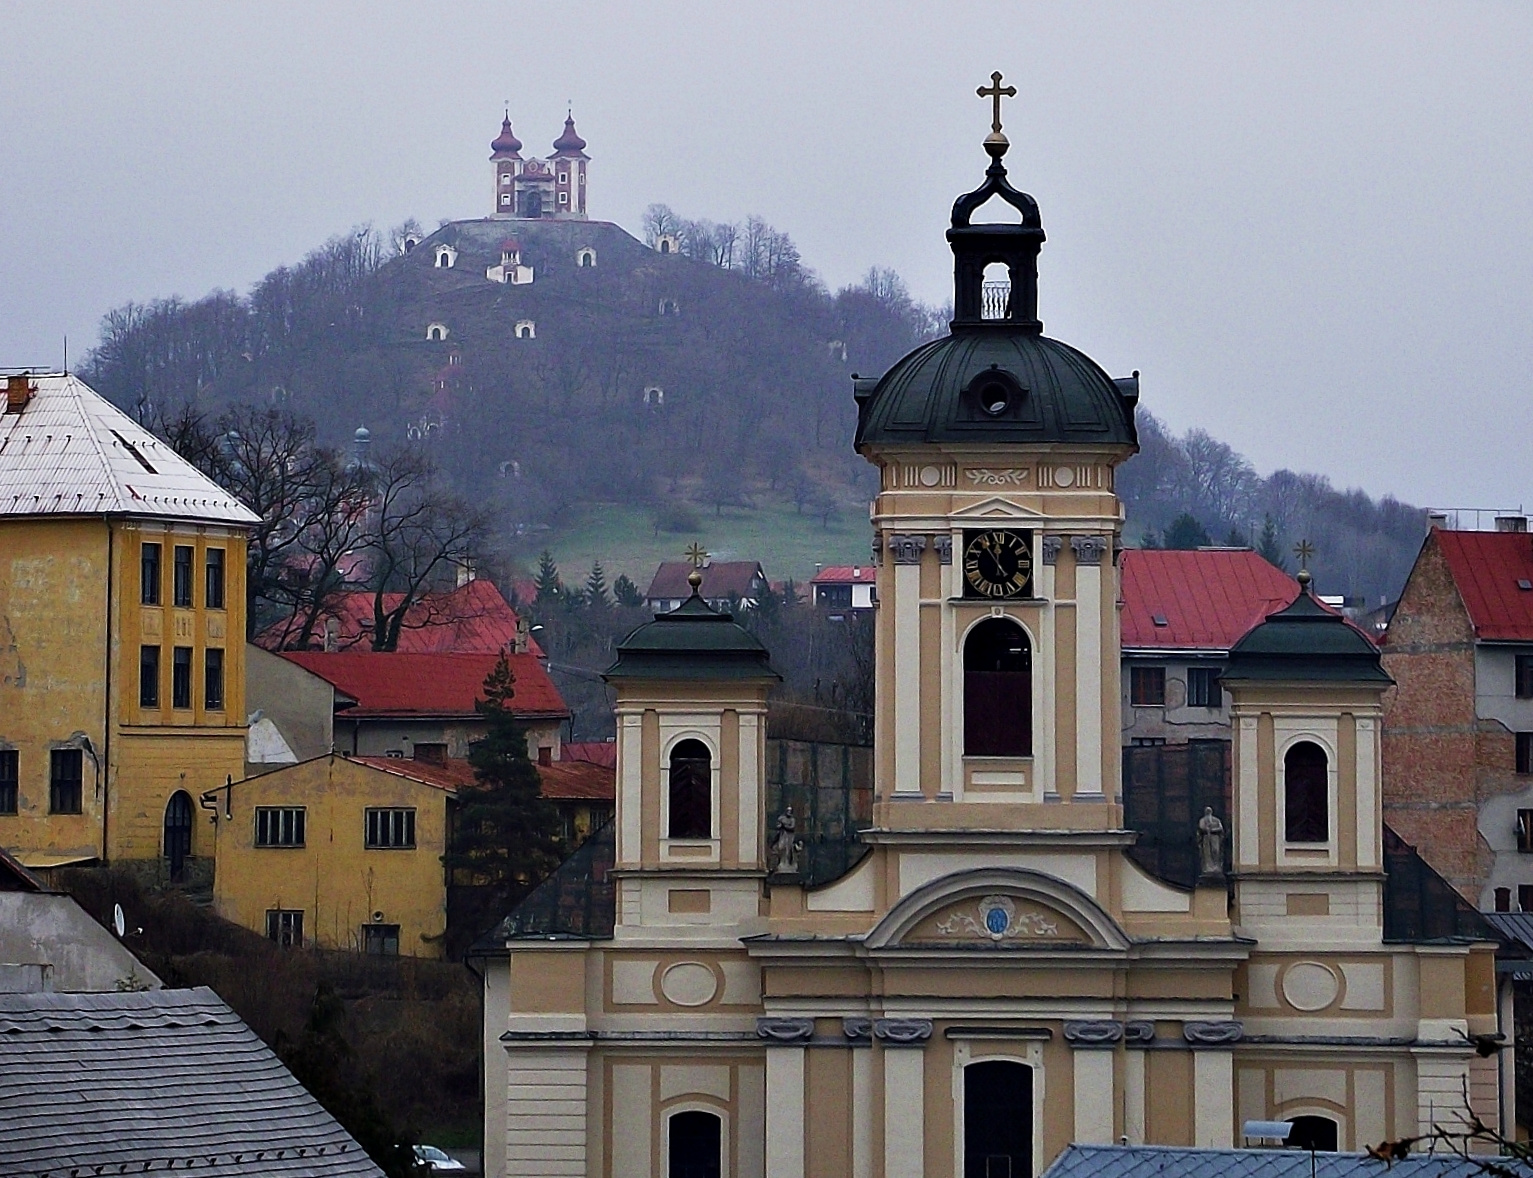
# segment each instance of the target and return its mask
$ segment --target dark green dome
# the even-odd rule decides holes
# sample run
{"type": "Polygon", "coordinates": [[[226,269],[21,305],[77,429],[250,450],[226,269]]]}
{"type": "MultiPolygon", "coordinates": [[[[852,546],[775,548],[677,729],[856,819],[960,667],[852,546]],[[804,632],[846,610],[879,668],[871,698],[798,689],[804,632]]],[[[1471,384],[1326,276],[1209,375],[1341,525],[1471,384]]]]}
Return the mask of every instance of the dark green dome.
{"type": "Polygon", "coordinates": [[[655,619],[636,628],[617,647],[617,660],[604,676],[607,680],[624,679],[675,679],[698,680],[781,679],[770,665],[768,652],[756,637],[733,620],[731,613],[715,610],[698,596],[695,588],[692,596],[675,610],[655,615],[655,619]]]}
{"type": "Polygon", "coordinates": [[[1307,573],[1300,572],[1302,591],[1290,606],[1268,616],[1232,646],[1222,680],[1314,681],[1392,683],[1392,679],[1382,668],[1378,648],[1359,629],[1312,597],[1307,573]]]}
{"type": "Polygon", "coordinates": [[[984,141],[992,160],[982,187],[957,199],[947,237],[955,257],[954,314],[949,336],[917,348],[894,365],[880,380],[853,378],[858,409],[857,444],[941,442],[1002,443],[1074,443],[1138,446],[1133,412],[1138,398],[1138,375],[1115,380],[1079,350],[1044,336],[1037,314],[1037,257],[1045,238],[1036,200],[1008,184],[1002,160],[1008,145],[999,132],[984,141]],[[1019,223],[970,225],[971,214],[994,196],[1020,213],[1019,223]],[[986,282],[986,266],[1004,265],[1010,282],[986,282]]]}

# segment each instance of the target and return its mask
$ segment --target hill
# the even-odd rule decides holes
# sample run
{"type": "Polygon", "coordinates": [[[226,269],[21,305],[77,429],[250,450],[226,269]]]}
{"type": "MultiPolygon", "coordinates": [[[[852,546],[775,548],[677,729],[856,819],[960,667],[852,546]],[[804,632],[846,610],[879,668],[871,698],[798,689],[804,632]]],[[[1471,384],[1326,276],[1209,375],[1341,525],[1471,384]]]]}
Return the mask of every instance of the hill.
{"type": "MultiPolygon", "coordinates": [[[[896,275],[873,269],[863,283],[831,293],[804,267],[789,238],[754,218],[737,227],[684,221],[657,205],[646,219],[649,237],[676,247],[663,253],[609,222],[490,220],[447,221],[428,235],[407,224],[387,237],[368,229],[334,239],[292,267],[273,271],[246,296],[220,290],[192,303],[173,298],[108,313],[84,375],[109,398],[143,417],[191,401],[208,410],[243,402],[283,407],[316,420],[320,439],[339,446],[365,425],[376,443],[418,441],[497,522],[493,546],[523,568],[546,546],[571,574],[596,560],[644,585],[654,565],[696,538],[712,551],[762,559],[773,577],[806,578],[816,563],[859,562],[867,551],[871,470],[850,449],[855,417],[849,379],[853,372],[877,373],[941,327],[945,316],[912,302],[896,275]],[[492,281],[504,259],[531,270],[529,283],[492,281]]],[[[1126,465],[1118,486],[1127,506],[1131,544],[1192,535],[1214,542],[1259,543],[1278,560],[1302,537],[1316,545],[1315,571],[1323,590],[1377,600],[1398,591],[1425,529],[1424,512],[1403,503],[1333,488],[1322,478],[1282,470],[1263,479],[1234,450],[1197,429],[1177,438],[1141,408],[1142,453],[1126,465]],[[1196,517],[1193,528],[1171,527],[1183,513],[1196,517]]]]}

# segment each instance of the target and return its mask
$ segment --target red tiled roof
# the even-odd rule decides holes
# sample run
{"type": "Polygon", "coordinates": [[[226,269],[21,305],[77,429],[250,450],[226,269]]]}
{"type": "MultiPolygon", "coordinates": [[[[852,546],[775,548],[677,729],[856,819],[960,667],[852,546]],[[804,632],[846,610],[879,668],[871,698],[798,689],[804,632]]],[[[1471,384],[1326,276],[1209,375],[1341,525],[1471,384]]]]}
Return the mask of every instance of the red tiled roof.
{"type": "Polygon", "coordinates": [[[1122,554],[1120,630],[1122,648],[1201,649],[1224,652],[1267,615],[1288,606],[1298,594],[1298,583],[1251,550],[1186,551],[1131,549],[1122,554]],[[1155,624],[1158,616],[1165,624],[1155,624]]]}
{"type": "MultiPolygon", "coordinates": [[[[408,610],[399,637],[397,653],[493,653],[511,645],[516,637],[517,615],[491,581],[477,578],[448,593],[427,595],[408,610]]],[[[374,603],[372,593],[357,592],[338,595],[330,604],[328,616],[333,619],[337,649],[367,648],[373,619],[374,603]]],[[[284,623],[278,623],[257,635],[256,644],[275,650],[283,638],[284,623]]],[[[391,593],[384,596],[385,609],[397,608],[402,595],[391,593]]],[[[323,621],[313,639],[317,643],[324,641],[323,621]]],[[[533,642],[529,648],[535,654],[542,653],[533,642]]]]}
{"type": "Polygon", "coordinates": [[[616,768],[617,747],[615,741],[605,742],[566,742],[560,745],[560,757],[562,761],[585,762],[609,768],[616,768]]]}
{"type": "MultiPolygon", "coordinates": [[[[474,717],[474,701],[482,697],[484,680],[497,663],[498,653],[464,654],[432,654],[310,651],[306,652],[280,652],[282,657],[321,677],[359,702],[344,714],[349,717],[474,717]]],[[[511,711],[518,717],[568,717],[569,711],[539,658],[531,654],[507,656],[516,682],[511,711]]]]}
{"type": "Polygon", "coordinates": [[[552,800],[590,800],[615,802],[615,769],[581,761],[558,761],[548,765],[538,764],[542,796],[552,800]]]}
{"type": "Polygon", "coordinates": [[[812,578],[811,584],[855,584],[876,582],[876,566],[828,566],[812,578]]]}
{"type": "MultiPolygon", "coordinates": [[[[737,561],[733,562],[713,562],[702,569],[703,579],[700,592],[706,598],[725,598],[732,595],[751,599],[757,592],[757,578],[765,580],[760,564],[755,561],[737,561]]],[[[687,561],[662,562],[658,568],[646,596],[651,599],[687,598],[692,594],[687,578],[693,567],[687,561]]]]}
{"type": "Polygon", "coordinates": [[[1479,639],[1493,641],[1533,641],[1533,537],[1526,533],[1437,530],[1431,536],[1439,545],[1479,639]],[[1524,590],[1519,581],[1531,587],[1524,590]]]}

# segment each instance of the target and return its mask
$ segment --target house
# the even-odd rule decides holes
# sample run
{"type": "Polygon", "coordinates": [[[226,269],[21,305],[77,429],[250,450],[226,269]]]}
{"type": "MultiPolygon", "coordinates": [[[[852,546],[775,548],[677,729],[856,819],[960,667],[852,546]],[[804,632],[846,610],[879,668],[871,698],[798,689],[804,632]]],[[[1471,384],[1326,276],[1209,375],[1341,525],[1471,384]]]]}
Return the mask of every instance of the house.
{"type": "MultiPolygon", "coordinates": [[[[713,561],[702,567],[704,599],[717,608],[726,608],[733,602],[750,608],[771,588],[759,561],[713,561]]],[[[691,595],[687,579],[693,567],[688,561],[673,561],[660,564],[646,594],[646,606],[657,613],[675,609],[691,595]]]]}
{"type": "Polygon", "coordinates": [[[52,890],[38,877],[25,869],[11,856],[0,850],[0,993],[81,992],[111,992],[127,988],[158,989],[164,984],[114,936],[86,912],[70,895],[52,890]]]}
{"type": "Polygon", "coordinates": [[[1126,827],[1118,614],[1123,513],[1114,473],[1136,450],[1137,378],[1114,378],[1078,350],[1041,334],[1036,261],[1045,236],[1037,201],[1008,184],[998,125],[983,141],[988,164],[979,187],[955,201],[947,239],[955,255],[952,330],[900,359],[883,377],[854,377],[855,450],[878,470],[871,516],[878,553],[871,825],[831,832],[819,812],[769,803],[765,703],[778,678],[760,639],[706,599],[704,573],[683,603],[628,634],[606,674],[616,696],[617,816],[483,939],[486,1174],[734,1175],[1037,1175],[1074,1142],[1234,1148],[1243,1120],[1318,1118],[1348,1151],[1473,1117],[1510,1128],[1514,1098],[1492,1049],[1509,1024],[1509,987],[1496,976],[1497,934],[1382,824],[1379,727],[1390,682],[1374,644],[1308,590],[1258,619],[1229,646],[1221,682],[1230,699],[1229,787],[1196,811],[1166,790],[1152,831],[1126,827]],[[1147,856],[1141,832],[1182,855],[1147,856]],[[969,223],[987,201],[1005,217],[969,223]],[[1010,284],[984,281],[994,265],[1010,284]]]}
{"type": "Polygon", "coordinates": [[[245,776],[265,771],[268,767],[298,763],[330,752],[334,746],[334,716],[338,708],[354,706],[356,701],[327,680],[286,659],[248,642],[246,646],[246,697],[249,708],[245,776]]]}
{"type": "Polygon", "coordinates": [[[1391,619],[1383,648],[1384,665],[1398,684],[1388,701],[1384,728],[1385,812],[1387,820],[1480,909],[1533,911],[1533,541],[1520,517],[1511,517],[1496,531],[1463,531],[1434,528],[1427,535],[1391,619]]]}
{"type": "Polygon", "coordinates": [[[1230,739],[1229,705],[1218,680],[1231,646],[1263,618],[1291,603],[1299,592],[1297,582],[1250,549],[1206,548],[1194,550],[1127,549],[1121,556],[1119,625],[1122,659],[1123,744],[1127,745],[1178,744],[1194,739],[1230,739]]]}
{"type": "Polygon", "coordinates": [[[298,1082],[277,1057],[211,989],[81,993],[0,994],[0,1173],[31,1178],[189,1170],[223,1178],[383,1178],[383,1173],[358,1144],[298,1082]]]}
{"type": "MultiPolygon", "coordinates": [[[[485,724],[474,703],[483,697],[483,683],[499,659],[499,653],[378,653],[356,650],[340,652],[282,652],[280,657],[327,681],[336,689],[335,744],[353,756],[388,756],[437,761],[467,756],[469,744],[484,734],[485,724]]],[[[539,656],[529,653],[507,655],[516,684],[511,706],[514,716],[527,730],[530,755],[542,763],[559,760],[561,724],[571,715],[539,656]]]]}
{"type": "Polygon", "coordinates": [[[813,605],[828,610],[868,610],[876,606],[876,569],[872,566],[829,566],[818,571],[810,582],[813,605]]]}
{"type": "Polygon", "coordinates": [[[32,868],[103,860],[132,866],[153,879],[210,872],[208,824],[194,821],[193,796],[243,771],[246,733],[244,646],[246,542],[256,515],[73,375],[7,376],[0,410],[0,845],[32,868]]]}
{"type": "MultiPolygon", "coordinates": [[[[427,761],[385,756],[345,756],[333,753],[297,764],[278,768],[210,792],[204,801],[212,816],[218,863],[213,903],[221,916],[287,945],[311,945],[389,955],[439,957],[447,924],[447,876],[443,864],[460,790],[476,784],[473,768],[466,760],[427,761]]],[[[615,792],[613,771],[583,761],[538,765],[543,794],[559,809],[566,841],[573,846],[611,818],[615,792]]]]}

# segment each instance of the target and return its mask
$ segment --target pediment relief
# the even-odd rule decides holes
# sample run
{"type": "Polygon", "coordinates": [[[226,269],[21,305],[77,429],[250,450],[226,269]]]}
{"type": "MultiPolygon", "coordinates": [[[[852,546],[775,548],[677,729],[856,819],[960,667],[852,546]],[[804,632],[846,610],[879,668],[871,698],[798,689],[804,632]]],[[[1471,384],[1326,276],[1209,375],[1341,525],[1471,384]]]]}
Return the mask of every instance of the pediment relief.
{"type": "Polygon", "coordinates": [[[1010,499],[997,496],[991,496],[979,502],[972,504],[952,513],[950,518],[956,522],[979,520],[992,521],[1003,519],[1023,521],[1039,520],[1043,518],[1040,512],[1024,506],[1010,499]]]}
{"type": "Polygon", "coordinates": [[[1093,940],[1080,925],[1057,910],[1029,898],[999,892],[977,897],[972,896],[942,907],[924,917],[900,939],[903,943],[948,944],[990,944],[1009,947],[1031,943],[1067,944],[1090,944],[1093,940]]]}

